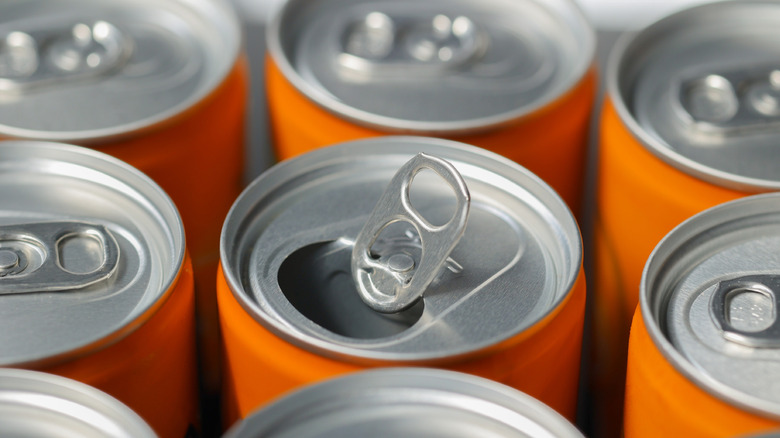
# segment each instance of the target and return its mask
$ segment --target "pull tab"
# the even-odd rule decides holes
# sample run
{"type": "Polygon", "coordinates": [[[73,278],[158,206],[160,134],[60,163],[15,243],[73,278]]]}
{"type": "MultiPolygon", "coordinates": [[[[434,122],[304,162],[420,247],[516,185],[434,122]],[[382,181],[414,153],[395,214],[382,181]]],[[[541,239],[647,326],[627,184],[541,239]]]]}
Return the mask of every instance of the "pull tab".
{"type": "Polygon", "coordinates": [[[679,100],[694,126],[701,131],[724,134],[734,134],[746,131],[773,131],[780,130],[780,67],[763,67],[761,68],[735,71],[717,72],[681,81],[679,88],[679,100]]]}
{"type": "Polygon", "coordinates": [[[5,226],[0,226],[0,295],[52,291],[62,291],[82,288],[109,278],[117,269],[119,257],[119,245],[105,226],[73,221],[70,222],[51,222],[5,226]]]}
{"type": "Polygon", "coordinates": [[[465,182],[453,165],[440,158],[420,153],[399,169],[380,198],[355,242],[351,258],[352,275],[360,295],[364,302],[378,312],[393,313],[405,309],[421,297],[428,286],[437,276],[447,261],[450,253],[464,233],[470,205],[470,196],[465,182]],[[434,171],[451,186],[455,193],[457,202],[455,215],[443,226],[433,226],[418,213],[411,204],[410,189],[412,181],[417,173],[426,168],[434,171]],[[406,221],[414,227],[419,235],[422,249],[419,265],[415,265],[415,259],[404,253],[397,253],[381,259],[372,258],[371,248],[384,228],[397,221],[406,221]]]}
{"type": "Polygon", "coordinates": [[[41,29],[27,32],[17,31],[11,32],[0,38],[0,91],[21,91],[53,84],[93,77],[106,73],[123,64],[129,57],[132,51],[131,39],[113,25],[105,21],[97,21],[91,24],[77,23],[67,27],[41,29]]]}
{"type": "Polygon", "coordinates": [[[337,62],[340,69],[345,75],[371,79],[394,77],[424,76],[435,77],[450,69],[463,65],[484,54],[488,45],[488,36],[470,18],[463,16],[450,17],[441,13],[427,20],[416,18],[393,18],[381,12],[371,12],[361,19],[348,25],[345,33],[342,37],[342,52],[337,55],[337,62]]]}
{"type": "Polygon", "coordinates": [[[777,310],[780,305],[780,297],[778,293],[780,289],[780,275],[750,275],[734,279],[720,282],[710,301],[710,313],[713,320],[721,331],[725,339],[750,347],[761,348],[775,348],[780,347],[780,321],[777,317],[777,310]],[[746,299],[744,303],[734,304],[743,293],[746,299]],[[757,299],[749,300],[752,293],[757,299]],[[734,325],[739,325],[746,328],[738,328],[734,325]]]}

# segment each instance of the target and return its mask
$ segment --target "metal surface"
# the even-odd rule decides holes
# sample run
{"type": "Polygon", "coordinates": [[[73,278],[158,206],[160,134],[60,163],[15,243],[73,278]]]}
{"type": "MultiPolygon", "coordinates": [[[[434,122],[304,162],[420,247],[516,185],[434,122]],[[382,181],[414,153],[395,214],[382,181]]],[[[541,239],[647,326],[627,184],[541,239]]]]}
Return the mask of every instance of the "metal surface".
{"type": "Polygon", "coordinates": [[[372,309],[385,313],[395,313],[405,309],[421,298],[426,289],[440,274],[451,252],[464,233],[470,205],[470,197],[465,182],[451,164],[439,158],[420,153],[398,170],[377,203],[355,241],[351,258],[351,270],[359,295],[372,309]],[[423,169],[431,169],[448,183],[456,196],[455,214],[444,225],[434,226],[418,213],[410,200],[410,189],[416,175],[423,169]],[[414,255],[400,249],[383,254],[371,250],[382,232],[390,225],[402,221],[412,225],[419,238],[419,262],[415,263],[414,255]]]}
{"type": "MultiPolygon", "coordinates": [[[[323,355],[354,360],[429,360],[473,353],[521,333],[556,309],[571,289],[581,266],[581,242],[575,221],[561,200],[548,186],[520,166],[487,151],[444,140],[408,137],[388,137],[381,139],[352,142],[312,152],[277,165],[257,179],[237,200],[226,220],[221,239],[221,257],[227,281],[237,300],[257,321],[286,340],[323,355]],[[351,257],[355,239],[395,172],[419,152],[441,157],[451,163],[469,186],[471,205],[466,230],[446,261],[446,270],[426,289],[424,298],[403,312],[391,314],[376,313],[359,298],[351,273],[351,257]]],[[[454,216],[455,202],[451,187],[436,176],[426,180],[424,171],[415,178],[410,197],[415,210],[431,224],[444,224],[454,216]]],[[[391,255],[401,250],[411,257],[419,257],[422,242],[413,227],[400,223],[386,227],[371,249],[377,253],[391,255]]]]}
{"type": "Polygon", "coordinates": [[[36,293],[0,294],[0,347],[0,365],[6,366],[51,363],[113,341],[130,332],[158,306],[173,283],[184,259],[184,233],[178,214],[172,202],[158,186],[138,171],[106,155],[76,147],[42,142],[0,141],[0,235],[0,248],[5,255],[0,258],[10,265],[15,261],[10,252],[30,255],[27,270],[39,264],[37,270],[25,275],[0,277],[0,288],[5,292],[17,288],[6,284],[15,278],[42,281],[47,284],[35,286],[36,293]],[[100,271],[102,265],[113,273],[107,279],[75,289],[60,277],[62,269],[84,275],[100,271]],[[44,240],[58,242],[52,255],[34,243],[36,234],[53,233],[44,240]],[[25,240],[17,240],[20,234],[26,235],[25,240]]]}
{"type": "Polygon", "coordinates": [[[641,308],[650,334],[658,347],[673,365],[704,390],[727,402],[773,418],[780,418],[780,350],[777,340],[777,298],[780,261],[777,250],[780,245],[780,194],[754,196],[723,204],[693,217],[676,228],[658,245],[645,267],[640,296],[641,308]]]}
{"type": "Polygon", "coordinates": [[[483,378],[442,370],[404,368],[363,372],[349,375],[302,389],[260,410],[228,431],[226,437],[237,438],[264,436],[277,438],[288,437],[309,438],[361,437],[370,436],[378,438],[403,436],[416,437],[483,437],[490,438],[525,437],[544,438],[583,437],[576,429],[561,416],[545,405],[523,393],[483,378]]]}
{"type": "Polygon", "coordinates": [[[493,0],[476,3],[468,0],[418,2],[410,0],[397,1],[331,0],[316,3],[294,0],[286,3],[268,27],[269,53],[290,82],[305,95],[326,109],[359,123],[384,129],[423,132],[447,132],[471,130],[504,123],[530,114],[559,97],[578,83],[591,65],[595,51],[595,35],[574,3],[562,0],[542,2],[533,0],[493,0]]]}
{"type": "Polygon", "coordinates": [[[0,7],[0,135],[55,140],[84,140],[128,134],[164,121],[192,106],[212,92],[225,78],[237,58],[240,39],[236,18],[227,4],[200,0],[78,0],[72,1],[28,0],[7,0],[0,7]]]}
{"type": "Polygon", "coordinates": [[[34,292],[53,291],[66,291],[85,287],[107,279],[115,273],[119,259],[119,247],[108,229],[103,226],[81,222],[69,221],[67,222],[49,222],[0,226],[0,288],[0,295],[34,292]]]}
{"type": "Polygon", "coordinates": [[[648,149],[662,159],[687,173],[722,186],[753,192],[780,188],[780,162],[776,159],[780,128],[780,48],[772,42],[780,38],[780,4],[773,1],[753,0],[702,5],[670,16],[637,33],[624,36],[616,45],[607,68],[607,87],[622,120],[648,149]]]}
{"type": "Polygon", "coordinates": [[[12,437],[28,437],[139,438],[149,438],[157,436],[147,424],[134,412],[114,398],[96,389],[73,380],[49,374],[31,371],[11,369],[0,369],[0,422],[3,436],[12,437]]]}

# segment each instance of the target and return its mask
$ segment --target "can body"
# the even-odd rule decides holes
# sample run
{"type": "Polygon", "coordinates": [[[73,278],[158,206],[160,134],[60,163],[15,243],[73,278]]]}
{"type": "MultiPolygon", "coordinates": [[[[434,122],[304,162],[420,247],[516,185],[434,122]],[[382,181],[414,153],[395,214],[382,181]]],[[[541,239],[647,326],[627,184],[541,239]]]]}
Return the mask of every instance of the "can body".
{"type": "Polygon", "coordinates": [[[644,264],[656,244],[674,227],[692,215],[724,202],[756,193],[777,190],[780,174],[775,166],[765,164],[771,161],[771,146],[778,138],[771,117],[752,110],[751,85],[761,83],[763,60],[773,57],[774,48],[757,43],[748,53],[739,49],[744,39],[765,38],[777,30],[778,10],[769,2],[727,2],[717,5],[706,5],[677,13],[620,40],[611,55],[608,68],[608,93],[600,118],[599,163],[596,192],[597,202],[594,224],[594,302],[590,338],[593,345],[591,383],[600,422],[610,424],[616,434],[624,385],[623,380],[631,319],[637,305],[640,279],[644,264]],[[722,97],[705,98],[706,93],[719,87],[718,83],[734,85],[731,90],[724,85],[722,97]],[[722,104],[726,109],[722,119],[704,113],[722,104]],[[719,29],[723,22],[731,23],[730,31],[722,34],[719,29]],[[763,16],[759,22],[751,23],[749,16],[763,16]],[[762,118],[763,128],[757,128],[756,117],[762,118]],[[700,98],[701,108],[691,103],[700,98]]]}
{"type": "Polygon", "coordinates": [[[174,204],[156,184],[135,169],[104,154],[83,148],[55,143],[20,141],[1,142],[4,185],[10,189],[3,201],[2,220],[3,235],[0,253],[13,262],[3,265],[0,299],[3,303],[4,332],[12,334],[4,338],[0,363],[4,366],[42,371],[81,381],[116,397],[144,418],[161,437],[182,437],[199,424],[192,264],[184,246],[184,231],[174,204]]]}
{"type": "MultiPolygon", "coordinates": [[[[414,60],[408,69],[390,55],[389,68],[398,70],[398,77],[384,77],[370,73],[356,79],[337,68],[332,73],[330,64],[318,63],[317,54],[305,52],[314,39],[331,40],[334,27],[347,26],[340,21],[332,27],[328,17],[314,18],[303,2],[289,2],[269,29],[270,55],[266,63],[266,76],[273,147],[279,159],[286,159],[316,148],[356,139],[395,134],[427,135],[455,140],[487,149],[516,161],[552,185],[577,215],[580,211],[584,180],[587,134],[596,83],[592,62],[594,38],[588,24],[581,17],[574,4],[560,1],[550,5],[543,18],[537,15],[541,3],[531,2],[510,3],[494,2],[468,7],[458,3],[433,3],[422,9],[417,5],[386,6],[391,20],[396,12],[404,20],[423,20],[436,15],[453,18],[460,14],[474,19],[476,27],[483,26],[488,40],[486,52],[471,57],[473,71],[495,65],[493,57],[504,56],[509,64],[514,56],[525,57],[527,63],[539,69],[532,75],[515,71],[496,73],[497,77],[458,72],[457,68],[427,71],[430,61],[417,71],[414,60]],[[530,37],[513,42],[522,54],[504,53],[500,33],[505,25],[500,18],[488,21],[503,14],[517,19],[511,26],[526,27],[530,37]],[[495,110],[453,112],[453,108],[466,108],[477,99],[495,103],[495,110]],[[550,28],[566,23],[556,34],[548,34],[531,23],[535,18],[550,20],[550,28]],[[292,30],[301,25],[300,20],[316,29],[298,40],[292,30]],[[550,58],[540,60],[536,51],[543,40],[550,58]],[[366,108],[364,100],[382,100],[386,105],[366,108]],[[334,82],[318,81],[323,76],[338,78],[334,82]],[[372,90],[367,86],[376,82],[382,90],[372,90]],[[490,88],[490,82],[497,88],[506,87],[506,93],[490,88]],[[569,61],[554,60],[562,52],[569,61]],[[484,86],[484,94],[468,94],[484,86]],[[535,82],[533,75],[547,78],[535,82]],[[513,107],[505,104],[514,99],[513,107]],[[321,97],[335,90],[330,97],[321,97]]],[[[383,11],[384,5],[341,2],[332,6],[342,14],[351,17],[369,8],[383,11]]],[[[345,54],[332,53],[334,62],[345,54]]]]}
{"type": "Polygon", "coordinates": [[[625,405],[624,433],[626,437],[662,436],[744,436],[777,428],[780,420],[776,391],[773,387],[778,372],[776,322],[778,266],[776,260],[760,256],[760,248],[774,245],[778,238],[778,194],[766,194],[747,197],[722,204],[691,217],[665,236],[648,259],[641,282],[640,303],[633,321],[629,347],[625,405]]]}
{"type": "MultiPolygon", "coordinates": [[[[277,195],[260,189],[278,178],[298,181],[295,175],[343,184],[349,192],[353,175],[387,174],[387,169],[350,170],[330,177],[314,163],[328,162],[336,168],[355,159],[372,166],[422,151],[489,168],[498,163],[516,170],[522,168],[485,151],[445,141],[411,137],[385,137],[381,139],[348,143],[305,154],[274,167],[252,184],[234,206],[223,230],[222,260],[217,289],[222,335],[226,354],[225,391],[227,414],[230,421],[244,416],[283,392],[348,372],[379,367],[410,365],[443,368],[471,373],[505,383],[539,399],[570,419],[575,415],[586,282],[576,249],[562,263],[558,276],[565,271],[567,280],[558,279],[541,289],[556,296],[552,303],[539,304],[537,316],[530,320],[521,309],[506,318],[498,316],[482,330],[498,330],[487,342],[474,328],[487,310],[469,312],[470,300],[488,296],[492,287],[499,290],[483,305],[507,310],[519,305],[516,299],[530,282],[519,281],[514,287],[495,279],[510,274],[523,263],[544,263],[530,255],[539,249],[532,243],[522,255],[496,241],[495,252],[509,265],[494,260],[479,270],[474,263],[485,248],[472,239],[468,227],[463,238],[471,243],[457,245],[453,257],[462,267],[461,279],[453,278],[446,289],[441,281],[434,283],[436,292],[399,314],[403,321],[400,328],[379,329],[378,313],[365,312],[362,304],[350,309],[329,310],[338,316],[322,318],[317,310],[303,308],[294,296],[284,291],[294,275],[320,278],[315,272],[334,263],[318,257],[313,265],[294,256],[281,257],[292,271],[282,265],[274,275],[276,262],[241,262],[235,255],[247,253],[245,239],[235,236],[244,232],[241,222],[264,216],[265,212],[244,210],[266,196],[277,195]],[[302,313],[290,312],[294,332],[316,330],[316,340],[301,341],[297,335],[280,332],[269,312],[254,307],[255,299],[274,301],[282,316],[295,307],[302,313]],[[241,266],[269,266],[260,271],[270,279],[279,276],[280,292],[235,280],[236,273],[250,268],[241,266]],[[433,341],[424,340],[447,316],[468,319],[448,321],[447,329],[433,341]],[[483,275],[494,271],[496,278],[484,277],[481,289],[468,275],[483,275]],[[475,339],[465,343],[454,340],[476,334],[475,339]],[[416,342],[433,342],[437,346],[427,347],[416,342]],[[449,299],[443,308],[437,299],[449,299]],[[415,339],[415,349],[406,343],[415,339]],[[458,350],[446,346],[452,341],[458,350]],[[313,171],[299,170],[312,165],[313,171]],[[498,328],[507,323],[514,328],[498,328]]],[[[301,230],[289,230],[290,236],[303,236],[334,226],[330,214],[350,216],[343,224],[353,227],[366,215],[365,206],[357,207],[347,200],[361,195],[339,192],[309,193],[319,199],[340,199],[339,209],[314,207],[303,201],[288,204],[291,217],[309,217],[315,221],[303,225],[301,230]],[[317,213],[294,212],[299,208],[314,208],[317,213]]],[[[339,269],[299,289],[329,296],[313,308],[329,308],[351,300],[352,281],[342,280],[346,271],[339,269]],[[348,291],[340,299],[331,295],[337,291],[348,291]],[[329,284],[342,285],[331,290],[329,284]]],[[[551,191],[539,196],[550,201],[575,243],[579,239],[573,219],[557,197],[549,198],[551,191]]],[[[261,240],[247,239],[256,245],[253,257],[274,257],[290,249],[270,250],[261,240]]],[[[477,232],[497,211],[493,210],[484,217],[481,212],[469,212],[471,232],[477,232]]],[[[481,187],[479,175],[467,175],[474,199],[484,197],[494,189],[481,187]]],[[[526,184],[533,192],[541,181],[510,172],[506,184],[526,184]]],[[[534,221],[533,233],[555,252],[561,250],[545,238],[545,227],[534,221]]],[[[331,250],[316,254],[336,254],[352,237],[354,231],[343,231],[344,237],[331,250]]],[[[506,231],[499,223],[492,223],[497,237],[506,231]]],[[[290,226],[290,221],[278,220],[278,225],[290,226]]],[[[373,181],[362,186],[372,186],[384,183],[373,181]]],[[[544,272],[550,267],[540,266],[538,272],[544,272]]],[[[515,241],[507,234],[503,240],[515,241]]],[[[369,206],[376,198],[366,200],[369,206]]]]}

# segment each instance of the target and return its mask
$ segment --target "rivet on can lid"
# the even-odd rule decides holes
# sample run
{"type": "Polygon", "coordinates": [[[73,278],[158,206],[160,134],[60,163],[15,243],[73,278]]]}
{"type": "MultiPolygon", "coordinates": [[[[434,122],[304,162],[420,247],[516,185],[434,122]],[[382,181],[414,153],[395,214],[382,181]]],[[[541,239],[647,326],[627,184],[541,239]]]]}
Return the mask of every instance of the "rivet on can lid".
{"type": "Polygon", "coordinates": [[[12,250],[8,249],[0,249],[0,276],[3,276],[12,269],[19,265],[20,259],[18,254],[12,250]]]}
{"type": "Polygon", "coordinates": [[[387,186],[355,241],[351,259],[352,273],[359,294],[365,303],[377,311],[387,313],[398,312],[412,305],[423,295],[425,288],[434,281],[446,263],[450,253],[464,233],[469,212],[470,196],[465,182],[453,165],[440,158],[420,153],[401,167],[387,186]],[[410,188],[416,174],[426,168],[434,171],[450,185],[456,196],[456,212],[448,222],[441,226],[433,226],[416,211],[410,200],[410,188]],[[386,261],[371,255],[371,248],[386,226],[399,221],[404,221],[413,225],[420,237],[422,252],[419,263],[414,270],[415,262],[407,253],[393,253],[386,261]]]}

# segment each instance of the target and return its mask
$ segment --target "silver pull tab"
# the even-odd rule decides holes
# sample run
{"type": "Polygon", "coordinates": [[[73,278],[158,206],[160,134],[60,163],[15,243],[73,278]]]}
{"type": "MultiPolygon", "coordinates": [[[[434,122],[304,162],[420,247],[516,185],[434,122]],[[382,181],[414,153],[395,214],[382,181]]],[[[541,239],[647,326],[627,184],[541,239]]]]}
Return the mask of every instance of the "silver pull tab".
{"type": "Polygon", "coordinates": [[[36,292],[72,290],[85,287],[109,278],[117,269],[119,257],[119,247],[115,239],[105,226],[70,220],[69,222],[49,222],[4,226],[0,226],[0,295],[36,292]]]}
{"type": "Polygon", "coordinates": [[[780,129],[780,67],[760,67],[743,70],[715,72],[701,76],[686,79],[680,82],[678,97],[690,123],[702,132],[728,135],[751,131],[772,131],[780,129]]]}
{"type": "Polygon", "coordinates": [[[466,16],[449,16],[440,14],[428,19],[398,17],[394,18],[380,12],[371,12],[361,19],[348,25],[345,33],[342,37],[342,51],[337,56],[337,62],[342,74],[359,78],[386,79],[390,77],[403,77],[440,76],[446,69],[453,69],[468,63],[485,53],[488,45],[488,35],[466,16]]]}
{"type": "Polygon", "coordinates": [[[351,259],[352,274],[360,297],[374,310],[385,313],[398,312],[408,307],[421,297],[426,289],[437,276],[447,261],[450,253],[464,233],[470,205],[470,196],[465,182],[453,165],[440,158],[420,153],[399,169],[380,198],[354,243],[351,259]],[[457,205],[455,215],[443,226],[433,226],[417,212],[410,201],[410,188],[415,175],[424,169],[432,170],[447,182],[455,192],[457,205]],[[401,221],[407,222],[415,228],[419,236],[422,249],[419,263],[405,253],[394,254],[381,259],[372,258],[371,249],[382,231],[389,225],[401,221]]]}
{"type": "Polygon", "coordinates": [[[734,279],[720,282],[710,301],[710,309],[711,317],[726,339],[746,346],[760,348],[775,348],[780,347],[780,320],[777,316],[777,310],[780,305],[780,275],[750,275],[734,279]],[[741,296],[745,297],[744,303],[734,303],[741,296]],[[752,294],[758,301],[748,299],[752,294]],[[737,325],[744,327],[739,329],[737,325]]]}
{"type": "Polygon", "coordinates": [[[130,56],[132,49],[131,39],[110,23],[102,20],[90,24],[84,23],[76,23],[67,27],[11,32],[0,38],[0,90],[6,92],[27,90],[33,88],[70,81],[94,77],[108,72],[123,64],[130,56]]]}

